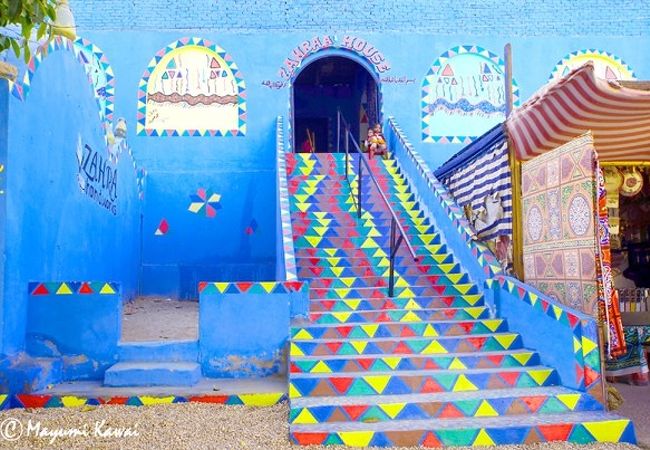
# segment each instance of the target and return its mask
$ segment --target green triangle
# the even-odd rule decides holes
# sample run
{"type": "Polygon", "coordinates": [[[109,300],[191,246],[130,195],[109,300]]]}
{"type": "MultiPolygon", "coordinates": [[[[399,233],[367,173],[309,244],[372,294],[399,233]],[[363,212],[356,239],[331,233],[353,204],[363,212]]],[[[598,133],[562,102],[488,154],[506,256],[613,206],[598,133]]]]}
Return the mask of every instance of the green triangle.
{"type": "Polygon", "coordinates": [[[458,376],[457,374],[452,374],[440,373],[435,376],[435,380],[448,391],[452,390],[458,376]]]}
{"type": "Polygon", "coordinates": [[[378,407],[376,406],[372,406],[361,416],[359,420],[366,423],[372,423],[382,421],[390,420],[390,417],[378,407]]]}
{"type": "Polygon", "coordinates": [[[471,446],[479,432],[475,429],[465,429],[440,429],[436,430],[439,440],[446,446],[471,446]]]}
{"type": "Polygon", "coordinates": [[[462,411],[465,415],[470,417],[474,415],[478,408],[482,400],[480,399],[476,399],[474,400],[462,400],[454,403],[455,406],[462,411]]]}
{"type": "Polygon", "coordinates": [[[574,427],[572,432],[569,437],[568,441],[574,443],[582,444],[586,444],[594,442],[594,437],[580,424],[576,424],[574,427]]]}
{"type": "Polygon", "coordinates": [[[363,379],[359,378],[359,379],[354,380],[347,393],[346,394],[347,396],[360,395],[376,395],[375,390],[367,383],[363,379]]]}
{"type": "Polygon", "coordinates": [[[337,433],[330,433],[328,437],[323,444],[326,445],[343,445],[344,443],[338,435],[337,433]]]}
{"type": "Polygon", "coordinates": [[[384,361],[380,359],[377,359],[373,364],[371,367],[372,372],[373,371],[389,371],[393,370],[384,361]]]}
{"type": "Polygon", "coordinates": [[[548,397],[547,401],[544,403],[538,411],[540,413],[563,413],[567,412],[567,407],[555,397],[548,397]]]}
{"type": "Polygon", "coordinates": [[[358,353],[351,344],[350,344],[346,342],[342,344],[342,345],[337,353],[339,355],[357,355],[358,353]]]}

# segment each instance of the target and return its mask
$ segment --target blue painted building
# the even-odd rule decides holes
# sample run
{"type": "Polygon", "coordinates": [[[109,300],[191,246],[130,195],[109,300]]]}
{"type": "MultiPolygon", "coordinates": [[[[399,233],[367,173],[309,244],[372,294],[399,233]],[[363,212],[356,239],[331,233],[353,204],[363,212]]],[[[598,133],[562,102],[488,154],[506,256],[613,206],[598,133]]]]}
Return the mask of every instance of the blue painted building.
{"type": "MultiPolygon", "coordinates": [[[[185,4],[170,1],[72,0],[79,39],[73,43],[57,40],[21,70],[17,84],[0,81],[0,214],[3,277],[0,282],[0,352],[11,379],[1,385],[14,391],[23,381],[16,372],[38,387],[46,380],[101,378],[106,367],[119,360],[119,351],[109,346],[91,357],[92,365],[58,361],[36,382],[18,369],[17,355],[52,356],[44,336],[53,337],[36,296],[80,295],[87,288],[95,295],[127,300],[137,295],[160,295],[195,300],[205,288],[204,283],[285,281],[287,268],[278,185],[278,146],[287,151],[301,150],[310,129],[318,152],[337,151],[337,110],[350,122],[353,135],[361,142],[369,126],[393,116],[424,162],[433,169],[505,118],[503,47],[512,43],[515,104],[521,104],[542,85],[585,60],[596,60],[605,77],[642,79],[650,77],[650,21],[647,1],[502,2],[355,2],[201,1],[185,4]],[[123,117],[127,130],[116,126],[123,117]]],[[[270,347],[254,339],[244,344],[227,341],[236,332],[227,328],[206,336],[201,328],[203,342],[223,343],[223,350],[200,349],[204,375],[223,375],[234,368],[213,361],[231,352],[268,359],[272,371],[277,371],[284,332],[274,333],[270,347]]],[[[428,206],[475,282],[481,284],[489,278],[442,207],[428,206]]],[[[71,344],[78,339],[104,339],[118,344],[121,301],[116,301],[111,317],[118,325],[92,337],[61,335],[57,352],[88,355],[87,350],[71,344]]],[[[271,311],[276,331],[287,327],[289,315],[307,312],[304,306],[290,313],[302,288],[293,287],[280,294],[271,311]]],[[[441,198],[424,179],[417,181],[421,197],[435,203],[441,198]]],[[[202,305],[202,313],[235,320],[237,311],[226,308],[215,312],[202,305]]],[[[417,179],[420,166],[407,160],[407,150],[402,151],[404,171],[417,179]]],[[[89,312],[107,317],[92,307],[67,313],[71,320],[89,312]]],[[[235,294],[222,284],[205,296],[235,294]]],[[[485,298],[494,305],[500,295],[487,293],[485,298]]]]}

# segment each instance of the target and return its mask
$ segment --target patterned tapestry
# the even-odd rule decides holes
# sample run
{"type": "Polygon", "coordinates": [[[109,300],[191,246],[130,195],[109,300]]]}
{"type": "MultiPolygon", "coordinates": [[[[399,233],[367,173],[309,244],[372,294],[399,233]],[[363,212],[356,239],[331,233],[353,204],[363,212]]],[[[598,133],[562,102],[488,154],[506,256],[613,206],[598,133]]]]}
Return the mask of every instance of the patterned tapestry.
{"type": "Polygon", "coordinates": [[[597,202],[596,155],[591,134],[585,134],[556,149],[522,164],[522,196],[524,229],[523,244],[524,272],[525,281],[570,307],[595,316],[598,312],[597,255],[598,251],[597,218],[597,202]]]}
{"type": "Polygon", "coordinates": [[[616,356],[625,352],[620,315],[611,277],[611,262],[604,178],[599,167],[591,133],[586,133],[558,148],[522,164],[522,194],[524,229],[523,248],[525,281],[568,306],[600,318],[606,325],[606,334],[609,356],[616,356]]]}

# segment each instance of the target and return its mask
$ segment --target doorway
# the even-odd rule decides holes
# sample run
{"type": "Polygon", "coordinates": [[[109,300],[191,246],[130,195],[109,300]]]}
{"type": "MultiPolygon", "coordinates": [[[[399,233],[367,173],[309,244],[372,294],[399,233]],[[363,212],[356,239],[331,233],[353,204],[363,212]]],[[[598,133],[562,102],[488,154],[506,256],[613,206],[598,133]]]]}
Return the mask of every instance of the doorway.
{"type": "Polygon", "coordinates": [[[294,140],[296,152],[308,152],[312,150],[318,153],[336,152],[337,114],[339,110],[348,122],[352,133],[360,142],[366,138],[368,127],[380,121],[380,94],[376,77],[362,64],[348,57],[347,56],[326,56],[315,60],[304,67],[293,82],[292,101],[294,140]],[[305,144],[308,139],[308,130],[312,137],[311,144],[305,144]]]}

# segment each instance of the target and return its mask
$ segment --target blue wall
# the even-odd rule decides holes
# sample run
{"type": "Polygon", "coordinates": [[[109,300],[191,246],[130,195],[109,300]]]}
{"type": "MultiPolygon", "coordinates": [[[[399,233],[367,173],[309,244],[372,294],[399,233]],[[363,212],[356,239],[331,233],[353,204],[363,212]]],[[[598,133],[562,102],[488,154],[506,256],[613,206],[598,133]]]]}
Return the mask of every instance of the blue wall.
{"type": "Polygon", "coordinates": [[[139,239],[138,232],[139,204],[132,161],[128,153],[123,153],[116,168],[118,173],[116,184],[117,206],[114,215],[79,189],[77,150],[79,140],[97,152],[98,158],[107,159],[108,155],[92,87],[82,67],[70,51],[58,50],[43,59],[34,76],[30,93],[24,102],[12,96],[9,101],[10,114],[7,164],[4,175],[7,183],[6,191],[5,258],[4,284],[2,307],[2,354],[18,352],[24,347],[27,313],[28,281],[99,280],[122,282],[125,297],[134,295],[137,285],[139,239]]]}

